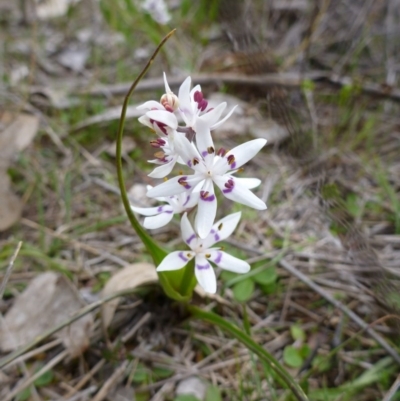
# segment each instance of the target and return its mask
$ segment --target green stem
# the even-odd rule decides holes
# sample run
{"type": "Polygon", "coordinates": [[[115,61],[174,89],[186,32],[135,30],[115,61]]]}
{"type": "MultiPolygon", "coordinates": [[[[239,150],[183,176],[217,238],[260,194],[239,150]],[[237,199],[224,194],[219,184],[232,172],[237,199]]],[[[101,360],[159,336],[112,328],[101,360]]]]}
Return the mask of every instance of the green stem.
{"type": "Polygon", "coordinates": [[[123,103],[117,136],[116,143],[116,157],[118,180],[123,204],[131,224],[153,258],[155,264],[158,265],[166,255],[166,253],[146,232],[136,219],[132,210],[131,209],[123,177],[122,156],[122,140],[125,121],[127,109],[130,97],[138,84],[152,64],[155,58],[167,40],[174,34],[175,30],[174,29],[164,37],[164,38],[158,46],[150,59],[138,77],[133,83],[128,91],[123,103]]]}
{"type": "Polygon", "coordinates": [[[254,341],[250,336],[246,334],[237,327],[214,313],[205,311],[195,306],[187,305],[187,308],[192,315],[193,316],[214,324],[226,331],[247,347],[250,351],[254,352],[259,358],[268,364],[271,368],[287,385],[299,401],[308,401],[308,398],[300,386],[293,379],[289,374],[272,355],[254,341]]]}

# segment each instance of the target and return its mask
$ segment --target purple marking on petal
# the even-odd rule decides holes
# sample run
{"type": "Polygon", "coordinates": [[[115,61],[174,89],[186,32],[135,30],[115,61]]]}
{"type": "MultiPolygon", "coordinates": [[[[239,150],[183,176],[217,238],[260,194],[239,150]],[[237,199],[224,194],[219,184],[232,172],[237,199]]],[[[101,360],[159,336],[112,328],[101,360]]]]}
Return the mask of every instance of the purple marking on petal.
{"type": "Polygon", "coordinates": [[[189,196],[191,195],[188,195],[185,202],[184,202],[182,206],[186,206],[186,205],[189,201],[191,197],[189,196]]]}
{"type": "Polygon", "coordinates": [[[211,202],[215,200],[215,195],[213,194],[209,194],[209,192],[207,191],[200,191],[200,200],[202,200],[207,202],[211,202]]]}
{"type": "Polygon", "coordinates": [[[209,269],[209,265],[208,264],[204,265],[196,264],[196,268],[200,270],[205,270],[209,269]]]}
{"type": "Polygon", "coordinates": [[[160,138],[158,138],[158,139],[150,141],[151,146],[155,148],[161,148],[166,145],[166,141],[160,138]]]}
{"type": "Polygon", "coordinates": [[[220,240],[220,236],[217,234],[215,234],[214,237],[215,242],[218,242],[220,240]]]}
{"type": "Polygon", "coordinates": [[[204,99],[203,98],[202,92],[198,91],[197,90],[194,94],[193,98],[195,102],[199,103],[200,102],[204,99]]]}
{"type": "Polygon", "coordinates": [[[229,179],[224,185],[226,189],[222,189],[224,190],[222,192],[226,194],[227,193],[233,192],[232,191],[234,187],[234,183],[233,179],[229,179]]]}
{"type": "Polygon", "coordinates": [[[192,162],[190,159],[187,163],[188,167],[192,168],[190,167],[192,167],[192,162]]]}
{"type": "Polygon", "coordinates": [[[184,252],[179,252],[179,255],[178,253],[179,258],[186,262],[189,260],[184,254],[184,252]]]}
{"type": "Polygon", "coordinates": [[[222,252],[219,252],[218,250],[217,255],[217,256],[215,260],[214,259],[214,263],[219,264],[221,262],[222,258],[222,252]]]}
{"type": "Polygon", "coordinates": [[[203,157],[207,156],[208,152],[206,151],[202,151],[202,153],[201,153],[203,157]]]}
{"type": "MultiPolygon", "coordinates": [[[[230,166],[232,166],[234,163],[235,165],[235,158],[233,154],[231,154],[227,157],[227,161],[230,166]]],[[[230,167],[232,168],[234,167],[230,167]]]]}
{"type": "Polygon", "coordinates": [[[166,210],[168,211],[165,211],[162,213],[171,214],[174,212],[170,210],[166,210]]]}
{"type": "Polygon", "coordinates": [[[159,213],[163,212],[163,207],[165,206],[160,206],[157,208],[157,212],[161,212],[159,213]]]}
{"type": "Polygon", "coordinates": [[[233,162],[231,165],[231,169],[235,169],[236,165],[236,162],[233,162]]]}
{"type": "Polygon", "coordinates": [[[152,119],[150,119],[150,123],[154,125],[157,125],[160,129],[165,135],[168,135],[167,130],[166,131],[167,126],[166,124],[152,119]]]}
{"type": "Polygon", "coordinates": [[[194,235],[193,233],[185,242],[189,245],[191,241],[195,239],[196,237],[195,233],[194,235]]]}
{"type": "Polygon", "coordinates": [[[191,187],[186,180],[187,180],[187,176],[182,176],[184,177],[179,178],[178,183],[184,187],[186,189],[190,189],[191,187]]]}

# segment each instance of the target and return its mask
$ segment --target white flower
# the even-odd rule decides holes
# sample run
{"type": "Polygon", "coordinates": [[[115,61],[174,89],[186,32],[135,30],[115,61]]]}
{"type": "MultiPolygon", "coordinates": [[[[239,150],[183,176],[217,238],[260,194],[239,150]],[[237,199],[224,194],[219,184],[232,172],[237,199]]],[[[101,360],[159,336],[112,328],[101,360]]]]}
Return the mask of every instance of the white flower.
{"type": "Polygon", "coordinates": [[[223,102],[213,109],[207,109],[208,105],[207,101],[203,96],[200,85],[197,85],[190,91],[191,82],[191,78],[189,75],[185,80],[180,87],[178,92],[179,104],[179,111],[181,116],[187,127],[192,128],[197,134],[197,121],[201,121],[205,122],[210,130],[213,130],[219,126],[228,119],[236,108],[236,105],[223,119],[219,120],[228,103],[223,102]]]}
{"type": "Polygon", "coordinates": [[[175,138],[184,134],[180,133],[171,131],[168,136],[161,137],[149,142],[155,148],[160,150],[154,154],[157,159],[149,160],[150,163],[159,164],[161,165],[155,168],[148,176],[154,178],[161,178],[165,177],[170,173],[177,162],[182,162],[176,149],[175,144],[175,138]]]}
{"type": "Polygon", "coordinates": [[[256,155],[266,143],[266,139],[255,139],[240,145],[227,152],[223,150],[216,152],[207,123],[199,121],[196,141],[198,150],[183,136],[177,136],[175,142],[175,148],[186,165],[194,170],[196,174],[177,176],[149,190],[147,196],[152,197],[169,196],[197,189],[200,193],[195,225],[199,236],[204,239],[209,233],[215,219],[217,207],[217,201],[214,191],[214,183],[218,186],[226,198],[259,210],[263,210],[267,208],[264,202],[249,190],[259,185],[261,181],[254,178],[239,178],[232,175],[243,165],[256,155]]]}
{"type": "Polygon", "coordinates": [[[165,94],[161,98],[160,102],[152,100],[148,101],[141,105],[136,108],[139,110],[144,110],[145,112],[153,110],[158,110],[167,111],[173,113],[177,111],[179,104],[179,100],[177,96],[173,93],[168,84],[165,72],[164,71],[163,75],[165,90],[165,94]]]}
{"type": "MultiPolygon", "coordinates": [[[[173,113],[169,111],[158,109],[152,109],[138,119],[140,123],[144,124],[155,131],[158,135],[162,137],[170,134],[170,133],[178,128],[178,122],[176,117],[173,113]]],[[[151,102],[158,103],[153,101],[151,102]]]]}
{"type": "Polygon", "coordinates": [[[164,226],[172,220],[174,214],[180,214],[194,207],[198,202],[199,196],[199,192],[184,193],[174,196],[157,198],[157,200],[168,204],[155,207],[145,208],[136,207],[131,204],[131,209],[135,212],[145,216],[150,216],[144,219],[143,226],[148,229],[156,229],[164,226]]]}
{"type": "Polygon", "coordinates": [[[165,93],[161,98],[161,102],[153,101],[148,101],[136,108],[145,111],[145,114],[138,119],[141,123],[148,126],[153,129],[158,133],[161,131],[166,134],[165,126],[177,128],[178,124],[176,117],[179,116],[187,126],[180,129],[190,128],[197,133],[197,121],[201,121],[207,124],[209,129],[213,130],[219,126],[228,119],[235,110],[236,106],[221,120],[219,120],[228,103],[223,102],[214,108],[208,108],[208,103],[203,96],[200,85],[196,86],[190,91],[191,81],[191,77],[186,78],[180,87],[178,97],[172,92],[168,84],[165,72],[164,74],[165,93]]]}
{"type": "Polygon", "coordinates": [[[195,275],[198,282],[203,289],[209,293],[216,293],[216,278],[214,270],[208,261],[210,261],[219,267],[237,273],[247,273],[250,269],[250,265],[246,262],[239,259],[228,254],[217,247],[213,247],[214,244],[229,237],[235,229],[241,217],[241,213],[239,212],[227,216],[215,223],[206,238],[202,239],[197,236],[192,227],[185,212],[181,220],[181,229],[184,242],[190,247],[190,250],[184,251],[175,251],[166,256],[157,268],[157,271],[164,271],[177,270],[183,268],[190,260],[195,259],[195,275]]]}

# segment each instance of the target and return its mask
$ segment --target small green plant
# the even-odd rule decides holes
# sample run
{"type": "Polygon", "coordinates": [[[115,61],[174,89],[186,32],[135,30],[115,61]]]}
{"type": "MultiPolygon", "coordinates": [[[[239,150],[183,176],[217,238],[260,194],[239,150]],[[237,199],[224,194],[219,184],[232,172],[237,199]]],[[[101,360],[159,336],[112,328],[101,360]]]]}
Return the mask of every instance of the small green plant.
{"type": "MultiPolygon", "coordinates": [[[[272,369],[282,383],[288,386],[297,399],[301,401],[309,400],[303,390],[276,359],[252,339],[247,330],[243,331],[218,315],[205,311],[189,303],[197,281],[207,292],[216,293],[216,277],[210,261],[225,270],[257,276],[261,271],[250,272],[250,264],[227,253],[214,245],[232,234],[240,219],[241,213],[233,213],[214,223],[216,215],[217,201],[214,191],[214,185],[218,186],[225,197],[258,210],[266,210],[266,204],[249,190],[261,184],[261,180],[254,178],[239,178],[233,175],[240,172],[240,167],[257,154],[266,143],[265,139],[256,139],[238,146],[229,151],[222,149],[216,150],[211,134],[212,129],[224,122],[232,114],[233,110],[220,120],[221,115],[226,106],[224,103],[207,112],[208,102],[204,99],[199,86],[190,91],[191,80],[187,77],[179,91],[179,98],[171,91],[164,75],[166,93],[162,96],[160,102],[150,101],[139,107],[145,113],[138,121],[153,129],[159,137],[151,142],[152,146],[161,150],[153,162],[158,165],[149,176],[156,178],[165,178],[179,161],[194,171],[194,174],[180,174],[147,191],[147,195],[163,201],[168,204],[145,209],[132,206],[128,198],[123,176],[122,155],[122,140],[126,113],[129,99],[140,80],[148,70],[158,52],[174,31],[165,37],[144,69],[128,91],[123,104],[117,138],[117,170],[122,202],[132,226],[152,257],[157,269],[160,284],[168,297],[185,304],[187,310],[192,316],[216,325],[236,338],[272,369]],[[144,230],[134,215],[134,210],[147,216],[143,225],[148,228],[161,227],[170,221],[173,214],[182,212],[181,226],[182,236],[189,249],[168,253],[144,230]],[[194,200],[191,208],[197,205],[197,213],[193,225],[189,220],[186,205],[194,200]],[[179,126],[175,113],[179,113],[186,126],[179,126]]],[[[272,280],[261,275],[261,279],[264,283],[272,280]]]]}

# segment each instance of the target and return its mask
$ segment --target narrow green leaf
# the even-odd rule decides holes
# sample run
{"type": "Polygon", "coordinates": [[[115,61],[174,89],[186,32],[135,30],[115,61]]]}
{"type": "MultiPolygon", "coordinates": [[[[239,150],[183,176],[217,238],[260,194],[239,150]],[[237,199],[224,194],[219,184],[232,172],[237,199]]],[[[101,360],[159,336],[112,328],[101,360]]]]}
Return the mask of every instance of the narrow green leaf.
{"type": "Polygon", "coordinates": [[[276,359],[271,354],[258,344],[249,336],[242,331],[237,327],[214,313],[205,311],[193,305],[187,305],[188,311],[195,317],[216,325],[220,328],[226,331],[243,344],[251,351],[255,353],[261,360],[265,362],[290,389],[299,401],[308,401],[308,399],[302,388],[294,381],[292,377],[276,359]]]}

